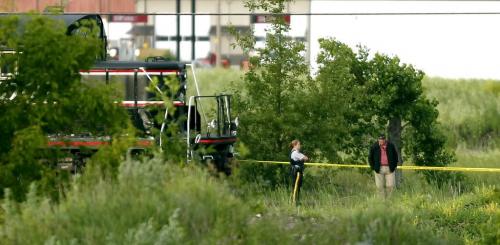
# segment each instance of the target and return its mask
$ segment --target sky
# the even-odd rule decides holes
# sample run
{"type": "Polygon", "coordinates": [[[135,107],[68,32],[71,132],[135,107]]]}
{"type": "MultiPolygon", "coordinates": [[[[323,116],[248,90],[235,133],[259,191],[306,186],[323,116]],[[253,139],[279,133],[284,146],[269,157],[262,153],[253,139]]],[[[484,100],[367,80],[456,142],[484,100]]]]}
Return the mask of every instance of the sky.
{"type": "MultiPolygon", "coordinates": [[[[373,52],[379,52],[400,57],[403,62],[412,64],[417,68],[423,70],[427,75],[451,78],[469,78],[500,79],[500,15],[410,15],[406,16],[312,16],[311,40],[333,37],[353,47],[359,44],[366,46],[373,52]]],[[[320,13],[351,12],[479,12],[500,12],[500,2],[472,2],[398,1],[313,1],[312,12],[320,13]]],[[[320,50],[318,42],[313,40],[311,47],[313,66],[314,60],[320,50]]]]}
{"type": "MultiPolygon", "coordinates": [[[[335,38],[353,47],[359,44],[367,47],[373,52],[378,52],[399,56],[402,62],[409,63],[422,70],[429,76],[437,76],[449,78],[467,78],[500,79],[500,15],[410,15],[388,16],[333,16],[311,16],[311,63],[314,71],[317,67],[315,59],[319,51],[318,38],[335,38]]],[[[313,0],[311,10],[314,13],[407,12],[500,12],[500,2],[492,1],[341,1],[313,0]]],[[[292,36],[304,36],[307,29],[307,16],[291,16],[292,36]]],[[[113,23],[108,32],[110,39],[118,39],[127,36],[126,33],[132,25],[124,23],[113,23]]],[[[198,16],[196,30],[197,36],[206,36],[211,25],[209,16],[198,16]]],[[[197,42],[196,53],[197,58],[207,57],[210,47],[210,42],[197,42]]],[[[190,35],[191,25],[189,16],[181,16],[181,35],[190,35]]],[[[158,35],[175,35],[175,28],[170,27],[174,25],[157,25],[156,30],[158,35]]],[[[181,58],[186,61],[190,59],[191,42],[181,42],[181,58]]],[[[175,23],[175,16],[157,16],[157,23],[175,23]]],[[[265,35],[266,24],[259,24],[255,26],[255,34],[261,37],[265,35]]],[[[158,42],[156,47],[161,48],[175,49],[175,42],[158,42]]]]}

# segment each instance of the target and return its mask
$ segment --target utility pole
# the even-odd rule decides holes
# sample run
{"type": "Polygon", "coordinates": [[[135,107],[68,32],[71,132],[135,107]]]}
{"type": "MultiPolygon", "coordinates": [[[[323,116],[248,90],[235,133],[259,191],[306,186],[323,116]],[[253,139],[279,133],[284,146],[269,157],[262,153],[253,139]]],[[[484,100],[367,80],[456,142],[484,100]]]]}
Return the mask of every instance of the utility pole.
{"type": "MultiPolygon", "coordinates": [[[[148,18],[144,24],[144,34],[142,42],[141,48],[144,48],[145,45],[143,44],[146,44],[147,34],[146,29],[148,25],[149,15],[148,18]]],[[[144,14],[147,14],[148,12],[148,0],[144,0],[144,14]]]]}
{"type": "Polygon", "coordinates": [[[180,43],[181,39],[180,34],[180,20],[181,4],[181,0],[177,0],[176,3],[176,14],[177,12],[176,21],[176,55],[177,61],[180,61],[180,43]]]}
{"type": "Polygon", "coordinates": [[[191,0],[191,13],[192,11],[191,20],[192,24],[191,26],[192,30],[191,37],[191,59],[193,62],[196,58],[195,51],[195,44],[196,42],[195,37],[196,39],[195,27],[196,23],[195,22],[196,4],[196,0],[191,0]]]}
{"type": "Polygon", "coordinates": [[[221,40],[221,14],[221,0],[217,0],[217,11],[218,15],[217,16],[216,35],[216,41],[217,39],[216,48],[216,67],[220,67],[221,65],[221,40]]]}
{"type": "MultiPolygon", "coordinates": [[[[306,33],[307,45],[306,50],[306,60],[310,65],[311,53],[311,15],[307,15],[307,28],[306,33]]],[[[309,13],[311,14],[312,8],[312,0],[309,0],[309,13]]]]}

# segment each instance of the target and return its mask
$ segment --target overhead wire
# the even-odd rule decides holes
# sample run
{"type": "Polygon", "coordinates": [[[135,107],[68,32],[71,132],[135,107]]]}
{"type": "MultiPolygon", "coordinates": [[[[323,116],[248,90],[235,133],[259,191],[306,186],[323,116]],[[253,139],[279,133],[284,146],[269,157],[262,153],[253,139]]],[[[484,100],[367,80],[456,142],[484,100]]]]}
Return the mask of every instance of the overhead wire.
{"type": "MultiPolygon", "coordinates": [[[[116,12],[102,12],[98,13],[92,12],[66,12],[62,15],[95,15],[95,14],[112,16],[115,15],[123,15],[127,16],[134,15],[150,15],[154,16],[158,15],[171,16],[189,16],[193,15],[200,16],[258,16],[262,15],[279,16],[293,15],[300,16],[375,16],[382,15],[380,16],[403,15],[500,15],[500,11],[482,12],[467,11],[461,12],[462,11],[453,12],[449,11],[439,12],[434,12],[429,12],[348,12],[310,13],[302,12],[292,13],[294,12],[286,13],[213,13],[176,13],[169,13],[153,12],[145,13],[123,12],[124,13],[116,12]]],[[[13,15],[34,14],[32,13],[22,13],[0,12],[3,15],[13,15]]],[[[43,13],[47,15],[51,15],[51,13],[43,13]]],[[[61,15],[56,13],[52,15],[61,15]]]]}

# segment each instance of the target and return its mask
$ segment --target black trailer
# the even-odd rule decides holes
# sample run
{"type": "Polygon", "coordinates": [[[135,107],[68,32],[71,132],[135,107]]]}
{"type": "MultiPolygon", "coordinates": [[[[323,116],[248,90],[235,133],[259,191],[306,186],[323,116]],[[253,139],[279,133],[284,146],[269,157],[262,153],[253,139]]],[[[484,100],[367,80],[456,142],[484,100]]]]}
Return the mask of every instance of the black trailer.
{"type": "MultiPolygon", "coordinates": [[[[187,68],[189,64],[167,61],[155,58],[144,61],[107,61],[107,39],[102,19],[99,15],[65,15],[46,15],[51,18],[63,21],[67,27],[66,35],[84,35],[82,27],[88,28],[87,22],[91,21],[96,24],[90,26],[98,29],[91,32],[97,34],[103,45],[99,56],[94,66],[88,70],[81,70],[82,82],[98,81],[110,85],[115,84],[122,93],[123,100],[115,102],[117,105],[125,107],[129,113],[133,124],[139,133],[134,147],[130,151],[131,155],[140,152],[158,145],[161,149],[166,130],[173,122],[179,126],[181,135],[187,140],[178,144],[186,144],[188,161],[195,159],[213,162],[218,170],[230,173],[228,166],[229,159],[233,156],[233,146],[236,141],[236,134],[237,120],[232,119],[231,110],[231,96],[227,95],[209,96],[202,95],[198,89],[196,78],[197,96],[190,97],[186,102],[187,82],[187,68]],[[174,113],[169,113],[167,109],[171,107],[165,103],[172,103],[176,109],[174,113]],[[154,118],[159,115],[164,119],[160,122],[155,122],[154,118]],[[168,102],[158,99],[158,93],[163,98],[170,98],[168,102]]],[[[74,157],[66,158],[66,166],[71,169],[79,168],[74,163],[84,165],[85,160],[102,146],[111,143],[111,138],[105,135],[93,136],[78,132],[68,135],[55,133],[49,136],[49,148],[56,149],[61,149],[71,153],[74,157]]],[[[25,23],[34,15],[20,15],[21,23],[25,23]]],[[[6,52],[15,52],[4,47],[6,52]]],[[[8,15],[0,15],[1,18],[8,15]]]]}

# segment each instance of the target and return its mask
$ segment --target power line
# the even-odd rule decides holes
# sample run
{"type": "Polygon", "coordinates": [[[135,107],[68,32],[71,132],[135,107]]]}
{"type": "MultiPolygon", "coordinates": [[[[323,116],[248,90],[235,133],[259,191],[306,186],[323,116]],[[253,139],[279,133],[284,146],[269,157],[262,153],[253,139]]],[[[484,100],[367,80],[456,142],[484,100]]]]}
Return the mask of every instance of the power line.
{"type": "MultiPolygon", "coordinates": [[[[384,16],[415,15],[500,15],[500,12],[349,12],[327,13],[129,13],[131,12],[119,13],[115,12],[111,13],[101,13],[79,12],[67,12],[63,15],[92,15],[96,14],[113,16],[114,15],[123,15],[127,16],[132,15],[172,16],[189,16],[193,15],[200,16],[250,16],[267,15],[282,16],[286,15],[307,16],[384,16]]],[[[5,15],[29,15],[34,13],[12,13],[0,12],[0,14],[5,15]]]]}

